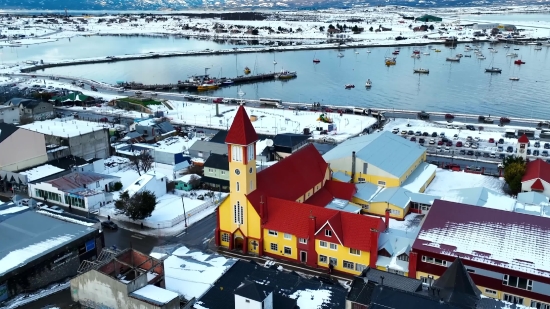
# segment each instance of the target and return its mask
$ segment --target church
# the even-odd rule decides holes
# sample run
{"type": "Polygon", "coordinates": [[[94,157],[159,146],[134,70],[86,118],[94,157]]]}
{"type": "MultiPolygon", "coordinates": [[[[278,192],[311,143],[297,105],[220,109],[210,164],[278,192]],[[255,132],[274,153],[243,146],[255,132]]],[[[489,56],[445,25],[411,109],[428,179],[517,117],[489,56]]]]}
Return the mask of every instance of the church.
{"type": "Polygon", "coordinates": [[[311,267],[328,268],[330,264],[336,270],[359,275],[367,266],[376,267],[379,234],[386,230],[389,214],[384,218],[358,214],[360,206],[353,204],[352,200],[356,190],[355,184],[332,180],[330,168],[316,148],[311,143],[273,165],[258,172],[256,162],[256,144],[258,136],[244,107],[240,105],[225,141],[228,149],[230,193],[217,210],[218,221],[215,236],[217,246],[251,255],[264,256],[305,264],[311,267]]]}

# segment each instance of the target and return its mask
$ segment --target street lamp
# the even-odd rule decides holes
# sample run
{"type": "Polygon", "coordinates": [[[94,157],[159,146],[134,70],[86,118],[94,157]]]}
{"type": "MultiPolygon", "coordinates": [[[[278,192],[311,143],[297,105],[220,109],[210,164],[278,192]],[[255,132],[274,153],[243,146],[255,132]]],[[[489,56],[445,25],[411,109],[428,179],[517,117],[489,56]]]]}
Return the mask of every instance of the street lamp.
{"type": "Polygon", "coordinates": [[[185,226],[187,229],[187,222],[186,218],[187,220],[186,212],[184,204],[184,199],[183,195],[181,196],[183,209],[184,213],[184,218],[185,226]]]}

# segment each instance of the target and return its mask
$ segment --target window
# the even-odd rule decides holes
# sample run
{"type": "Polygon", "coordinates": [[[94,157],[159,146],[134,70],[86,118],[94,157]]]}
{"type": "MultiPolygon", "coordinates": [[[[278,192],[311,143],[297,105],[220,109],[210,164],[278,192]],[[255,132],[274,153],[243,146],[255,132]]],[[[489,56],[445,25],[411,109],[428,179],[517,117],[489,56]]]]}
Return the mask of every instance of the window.
{"type": "Polygon", "coordinates": [[[299,238],[299,243],[303,244],[307,244],[307,239],[303,238],[299,238]]]}
{"type": "Polygon", "coordinates": [[[503,300],[514,304],[523,305],[524,299],[521,297],[516,296],[508,294],[503,294],[503,300]]]}
{"type": "Polygon", "coordinates": [[[338,246],[336,244],[330,243],[330,249],[335,250],[339,249],[338,248],[338,246]]]}
{"type": "Polygon", "coordinates": [[[231,157],[233,162],[242,162],[242,150],[240,146],[234,145],[231,148],[231,157]]]}
{"type": "Polygon", "coordinates": [[[361,272],[365,269],[367,268],[367,266],[362,264],[357,263],[356,265],[355,263],[355,270],[361,272]]]}
{"type": "Polygon", "coordinates": [[[396,215],[400,215],[400,211],[398,210],[390,209],[389,212],[390,210],[390,214],[396,215]]]}
{"type": "Polygon", "coordinates": [[[327,242],[323,241],[320,241],[319,244],[320,247],[322,247],[326,248],[327,246],[327,242]]]}
{"type": "Polygon", "coordinates": [[[408,262],[409,260],[409,256],[407,254],[403,253],[404,254],[401,254],[397,257],[398,259],[399,260],[408,262]]]}
{"type": "Polygon", "coordinates": [[[368,163],[363,163],[363,174],[368,174],[368,163]]]}
{"type": "Polygon", "coordinates": [[[290,247],[286,247],[285,245],[284,250],[284,254],[291,255],[292,253],[292,249],[290,247]]]}
{"type": "Polygon", "coordinates": [[[388,268],[388,272],[390,273],[397,274],[403,276],[406,274],[402,271],[388,268]]]}
{"type": "Polygon", "coordinates": [[[363,210],[369,210],[369,205],[367,204],[359,204],[363,210]]]}
{"type": "MultiPolygon", "coordinates": [[[[221,176],[222,175],[225,175],[225,171],[220,171],[221,176]]],[[[212,171],[212,170],[211,169],[211,171],[212,171]]]]}
{"type": "Polygon", "coordinates": [[[229,242],[230,240],[230,235],[227,233],[222,233],[221,238],[222,242],[229,242]]]}
{"type": "Polygon", "coordinates": [[[424,262],[433,264],[447,267],[447,261],[426,256],[422,256],[422,261],[424,262]]]}
{"type": "Polygon", "coordinates": [[[250,191],[253,191],[254,187],[253,189],[253,182],[254,181],[250,180],[250,187],[249,185],[250,191]]]}
{"type": "Polygon", "coordinates": [[[366,179],[361,177],[358,178],[358,183],[365,183],[366,181],[366,179]]]}
{"type": "Polygon", "coordinates": [[[236,182],[236,191],[239,192],[240,190],[240,186],[239,182],[236,182]]]}
{"type": "Polygon", "coordinates": [[[268,234],[272,236],[278,236],[278,232],[277,231],[269,230],[268,229],[268,234]]]}
{"type": "Polygon", "coordinates": [[[354,264],[353,262],[345,261],[344,259],[343,263],[343,267],[347,269],[354,270],[354,264]]]}
{"type": "Polygon", "coordinates": [[[550,309],[550,304],[546,303],[544,303],[532,300],[531,302],[531,306],[530,307],[538,309],[550,309]]]}
{"type": "Polygon", "coordinates": [[[360,250],[350,248],[350,254],[355,255],[359,255],[361,254],[360,250]]]}
{"type": "Polygon", "coordinates": [[[270,243],[270,249],[273,251],[278,251],[278,245],[275,243],[270,243]]]}
{"type": "Polygon", "coordinates": [[[99,188],[100,186],[100,184],[98,180],[96,183],[96,188],[99,188]]]}
{"type": "Polygon", "coordinates": [[[238,201],[236,205],[234,205],[234,223],[239,224],[243,224],[244,220],[243,208],[240,204],[238,201]]]}
{"type": "Polygon", "coordinates": [[[288,239],[288,240],[292,239],[292,235],[290,234],[284,233],[284,239],[288,239]]]}
{"type": "Polygon", "coordinates": [[[328,256],[320,255],[319,256],[319,263],[323,263],[326,264],[328,260],[327,257],[328,256]]]}
{"type": "Polygon", "coordinates": [[[208,172],[212,173],[214,171],[212,170],[214,169],[210,168],[209,167],[208,172]]]}
{"type": "Polygon", "coordinates": [[[250,160],[254,160],[255,159],[254,156],[254,148],[255,148],[253,144],[247,146],[247,158],[250,162],[250,160]]]}
{"type": "Polygon", "coordinates": [[[330,257],[329,259],[329,263],[333,265],[333,266],[337,266],[338,264],[338,259],[336,258],[330,257]]]}
{"type": "Polygon", "coordinates": [[[531,291],[532,289],[532,284],[533,286],[532,280],[530,280],[518,277],[512,276],[505,274],[503,278],[503,284],[509,286],[531,291]]]}
{"type": "Polygon", "coordinates": [[[386,186],[386,182],[384,181],[379,180],[378,183],[378,185],[382,186],[386,186]]]}
{"type": "Polygon", "coordinates": [[[486,287],[485,292],[486,294],[493,295],[497,295],[497,291],[491,289],[487,289],[486,287]]]}
{"type": "Polygon", "coordinates": [[[325,236],[331,237],[332,235],[332,231],[327,229],[326,231],[325,229],[325,236]]]}

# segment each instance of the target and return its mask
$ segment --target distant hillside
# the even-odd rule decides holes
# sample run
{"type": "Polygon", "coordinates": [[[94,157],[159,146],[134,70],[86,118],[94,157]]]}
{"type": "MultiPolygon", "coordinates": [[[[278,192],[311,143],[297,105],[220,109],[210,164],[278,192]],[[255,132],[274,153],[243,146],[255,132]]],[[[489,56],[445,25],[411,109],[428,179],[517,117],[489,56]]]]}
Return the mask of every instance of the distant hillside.
{"type": "Polygon", "coordinates": [[[490,0],[442,0],[438,1],[428,0],[341,0],[265,0],[261,1],[257,0],[140,0],[23,0],[1,0],[0,9],[24,9],[47,10],[113,10],[117,11],[146,10],[159,10],[170,9],[175,10],[204,8],[213,9],[219,9],[223,8],[230,9],[265,9],[269,8],[278,9],[311,9],[344,8],[368,4],[372,6],[383,5],[397,5],[417,7],[453,7],[472,6],[497,5],[510,5],[541,4],[535,0],[504,0],[500,1],[490,0]]]}

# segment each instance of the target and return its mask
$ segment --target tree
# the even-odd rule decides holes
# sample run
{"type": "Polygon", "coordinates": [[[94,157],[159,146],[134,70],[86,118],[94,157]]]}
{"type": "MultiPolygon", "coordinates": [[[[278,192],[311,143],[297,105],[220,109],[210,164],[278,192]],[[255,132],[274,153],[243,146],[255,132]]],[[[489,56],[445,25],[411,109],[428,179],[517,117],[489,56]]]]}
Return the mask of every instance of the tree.
{"type": "Polygon", "coordinates": [[[328,29],[335,29],[335,27],[331,24],[329,24],[328,29]]]}
{"type": "Polygon", "coordinates": [[[320,32],[324,32],[325,27],[324,26],[320,26],[319,29],[320,32]]]}
{"type": "Polygon", "coordinates": [[[256,29],[252,30],[251,34],[252,32],[252,35],[258,35],[259,33],[260,32],[256,29]]]}
{"type": "Polygon", "coordinates": [[[430,31],[431,30],[434,30],[434,25],[433,24],[428,27],[430,31]]]}
{"type": "Polygon", "coordinates": [[[508,185],[509,188],[512,192],[514,194],[521,192],[521,182],[526,170],[525,163],[521,160],[516,160],[508,163],[504,168],[504,177],[505,181],[508,185]]]}
{"type": "Polygon", "coordinates": [[[141,152],[141,153],[130,157],[130,164],[131,168],[137,172],[140,176],[145,173],[151,169],[154,163],[154,158],[147,152],[141,152]]]}
{"type": "Polygon", "coordinates": [[[373,31],[373,27],[371,26],[369,29],[370,33],[371,32],[373,31]]]}
{"type": "Polygon", "coordinates": [[[201,166],[196,165],[192,165],[187,168],[187,173],[190,174],[196,174],[200,176],[204,175],[203,174],[203,167],[201,166]]]}
{"type": "Polygon", "coordinates": [[[200,185],[200,178],[198,176],[194,175],[193,174],[190,178],[188,183],[190,184],[193,189],[198,188],[200,185]]]}
{"type": "Polygon", "coordinates": [[[120,191],[122,189],[123,185],[121,182],[115,182],[113,186],[113,189],[116,191],[120,191]]]}
{"type": "Polygon", "coordinates": [[[115,207],[117,210],[117,214],[123,214],[127,216],[133,220],[142,220],[150,216],[155,209],[157,203],[156,197],[154,193],[150,191],[143,191],[135,193],[134,195],[130,197],[128,192],[126,191],[122,193],[117,201],[115,201],[115,207]]]}

